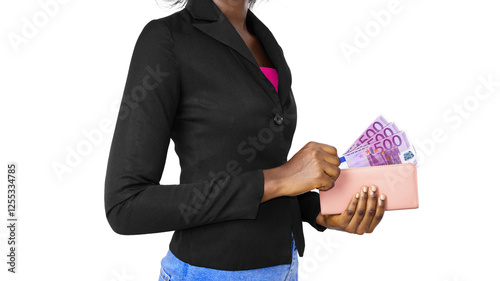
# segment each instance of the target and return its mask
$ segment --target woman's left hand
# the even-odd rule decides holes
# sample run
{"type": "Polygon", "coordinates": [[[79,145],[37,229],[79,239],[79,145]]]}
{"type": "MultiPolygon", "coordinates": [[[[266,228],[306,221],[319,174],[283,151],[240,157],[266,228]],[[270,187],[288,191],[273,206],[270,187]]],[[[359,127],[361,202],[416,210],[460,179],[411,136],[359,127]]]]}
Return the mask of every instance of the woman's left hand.
{"type": "Polygon", "coordinates": [[[325,215],[319,214],[316,219],[317,224],[322,225],[327,228],[343,231],[350,233],[355,233],[361,235],[365,233],[371,233],[380,222],[385,212],[386,197],[383,193],[377,198],[377,187],[375,186],[367,187],[365,186],[361,188],[359,193],[354,194],[348,206],[342,214],[334,215],[325,215]]]}

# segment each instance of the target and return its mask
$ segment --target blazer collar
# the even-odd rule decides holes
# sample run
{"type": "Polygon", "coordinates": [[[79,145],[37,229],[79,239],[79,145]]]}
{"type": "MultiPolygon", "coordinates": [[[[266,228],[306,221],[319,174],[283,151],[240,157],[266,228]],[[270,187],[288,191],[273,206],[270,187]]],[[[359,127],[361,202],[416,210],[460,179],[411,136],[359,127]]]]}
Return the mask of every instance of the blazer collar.
{"type": "MultiPolygon", "coordinates": [[[[259,66],[252,53],[236,30],[224,14],[212,0],[189,0],[185,7],[191,14],[196,21],[192,24],[198,29],[217,40],[233,49],[249,61],[260,71],[259,66]]],[[[263,46],[268,56],[278,72],[279,80],[278,95],[282,106],[290,95],[291,85],[291,75],[282,50],[270,30],[257,18],[250,8],[247,12],[247,16],[246,20],[248,28],[252,29],[263,46]]]]}

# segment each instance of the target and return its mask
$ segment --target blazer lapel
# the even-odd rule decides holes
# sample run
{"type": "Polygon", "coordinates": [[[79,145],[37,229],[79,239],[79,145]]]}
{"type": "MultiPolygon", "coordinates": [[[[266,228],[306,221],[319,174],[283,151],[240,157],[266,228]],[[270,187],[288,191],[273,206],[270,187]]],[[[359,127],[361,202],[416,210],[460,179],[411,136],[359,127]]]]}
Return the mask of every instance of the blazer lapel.
{"type": "Polygon", "coordinates": [[[290,70],[287,64],[282,50],[272,33],[255,15],[251,10],[248,10],[247,15],[247,24],[254,32],[263,46],[268,56],[278,72],[278,94],[282,107],[290,96],[291,88],[291,75],[290,70]]]}
{"type": "Polygon", "coordinates": [[[258,67],[258,64],[243,40],[239,35],[227,18],[215,4],[212,0],[189,0],[186,7],[191,13],[194,18],[205,20],[194,24],[193,25],[200,30],[217,40],[227,45],[235,50],[258,67]]]}
{"type": "MultiPolygon", "coordinates": [[[[261,72],[259,66],[253,55],[239,34],[222,12],[212,0],[189,0],[186,7],[194,19],[201,20],[193,23],[196,28],[233,49],[254,65],[257,70],[261,72]]],[[[282,107],[290,95],[291,85],[291,75],[282,50],[272,34],[266,26],[248,9],[247,16],[247,26],[254,31],[271,61],[277,70],[279,82],[278,87],[278,97],[282,107]]],[[[260,77],[267,78],[261,73],[260,77]]]]}

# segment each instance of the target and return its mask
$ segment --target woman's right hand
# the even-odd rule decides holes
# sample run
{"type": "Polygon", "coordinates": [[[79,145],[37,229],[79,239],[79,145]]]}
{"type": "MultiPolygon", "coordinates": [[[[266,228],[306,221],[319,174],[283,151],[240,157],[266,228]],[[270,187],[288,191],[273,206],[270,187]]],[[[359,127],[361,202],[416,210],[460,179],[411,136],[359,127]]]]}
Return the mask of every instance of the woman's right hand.
{"type": "Polygon", "coordinates": [[[299,195],[314,189],[327,190],[333,187],[335,181],[340,174],[340,161],[335,147],[317,142],[309,142],[302,148],[287,162],[279,167],[263,170],[264,178],[264,194],[261,203],[276,197],[285,196],[294,196],[299,195]]]}

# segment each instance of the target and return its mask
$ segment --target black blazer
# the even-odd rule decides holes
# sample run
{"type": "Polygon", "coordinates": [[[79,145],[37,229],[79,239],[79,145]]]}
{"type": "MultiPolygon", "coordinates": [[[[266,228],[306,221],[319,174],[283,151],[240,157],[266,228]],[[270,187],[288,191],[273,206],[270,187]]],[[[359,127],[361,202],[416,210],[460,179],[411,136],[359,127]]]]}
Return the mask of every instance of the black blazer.
{"type": "Polygon", "coordinates": [[[227,270],[243,270],[291,263],[291,230],[294,235],[299,254],[303,257],[304,243],[301,221],[306,221],[321,232],[325,228],[314,223],[319,211],[319,198],[317,192],[309,192],[296,197],[279,197],[261,204],[264,182],[262,170],[278,166],[286,162],[296,125],[296,106],[291,87],[291,75],[282,50],[267,27],[249,10],[247,16],[247,25],[258,37],[279,75],[279,93],[262,72],[248,47],[222,12],[211,0],[190,0],[185,8],[167,17],[150,21],[141,32],[134,50],[109,155],[105,184],[105,212],[110,225],[116,233],[129,235],[162,232],[176,230],[169,246],[172,253],[182,260],[192,265],[227,270]],[[174,142],[181,168],[180,184],[159,185],[163,171],[170,139],[174,142]]]}

